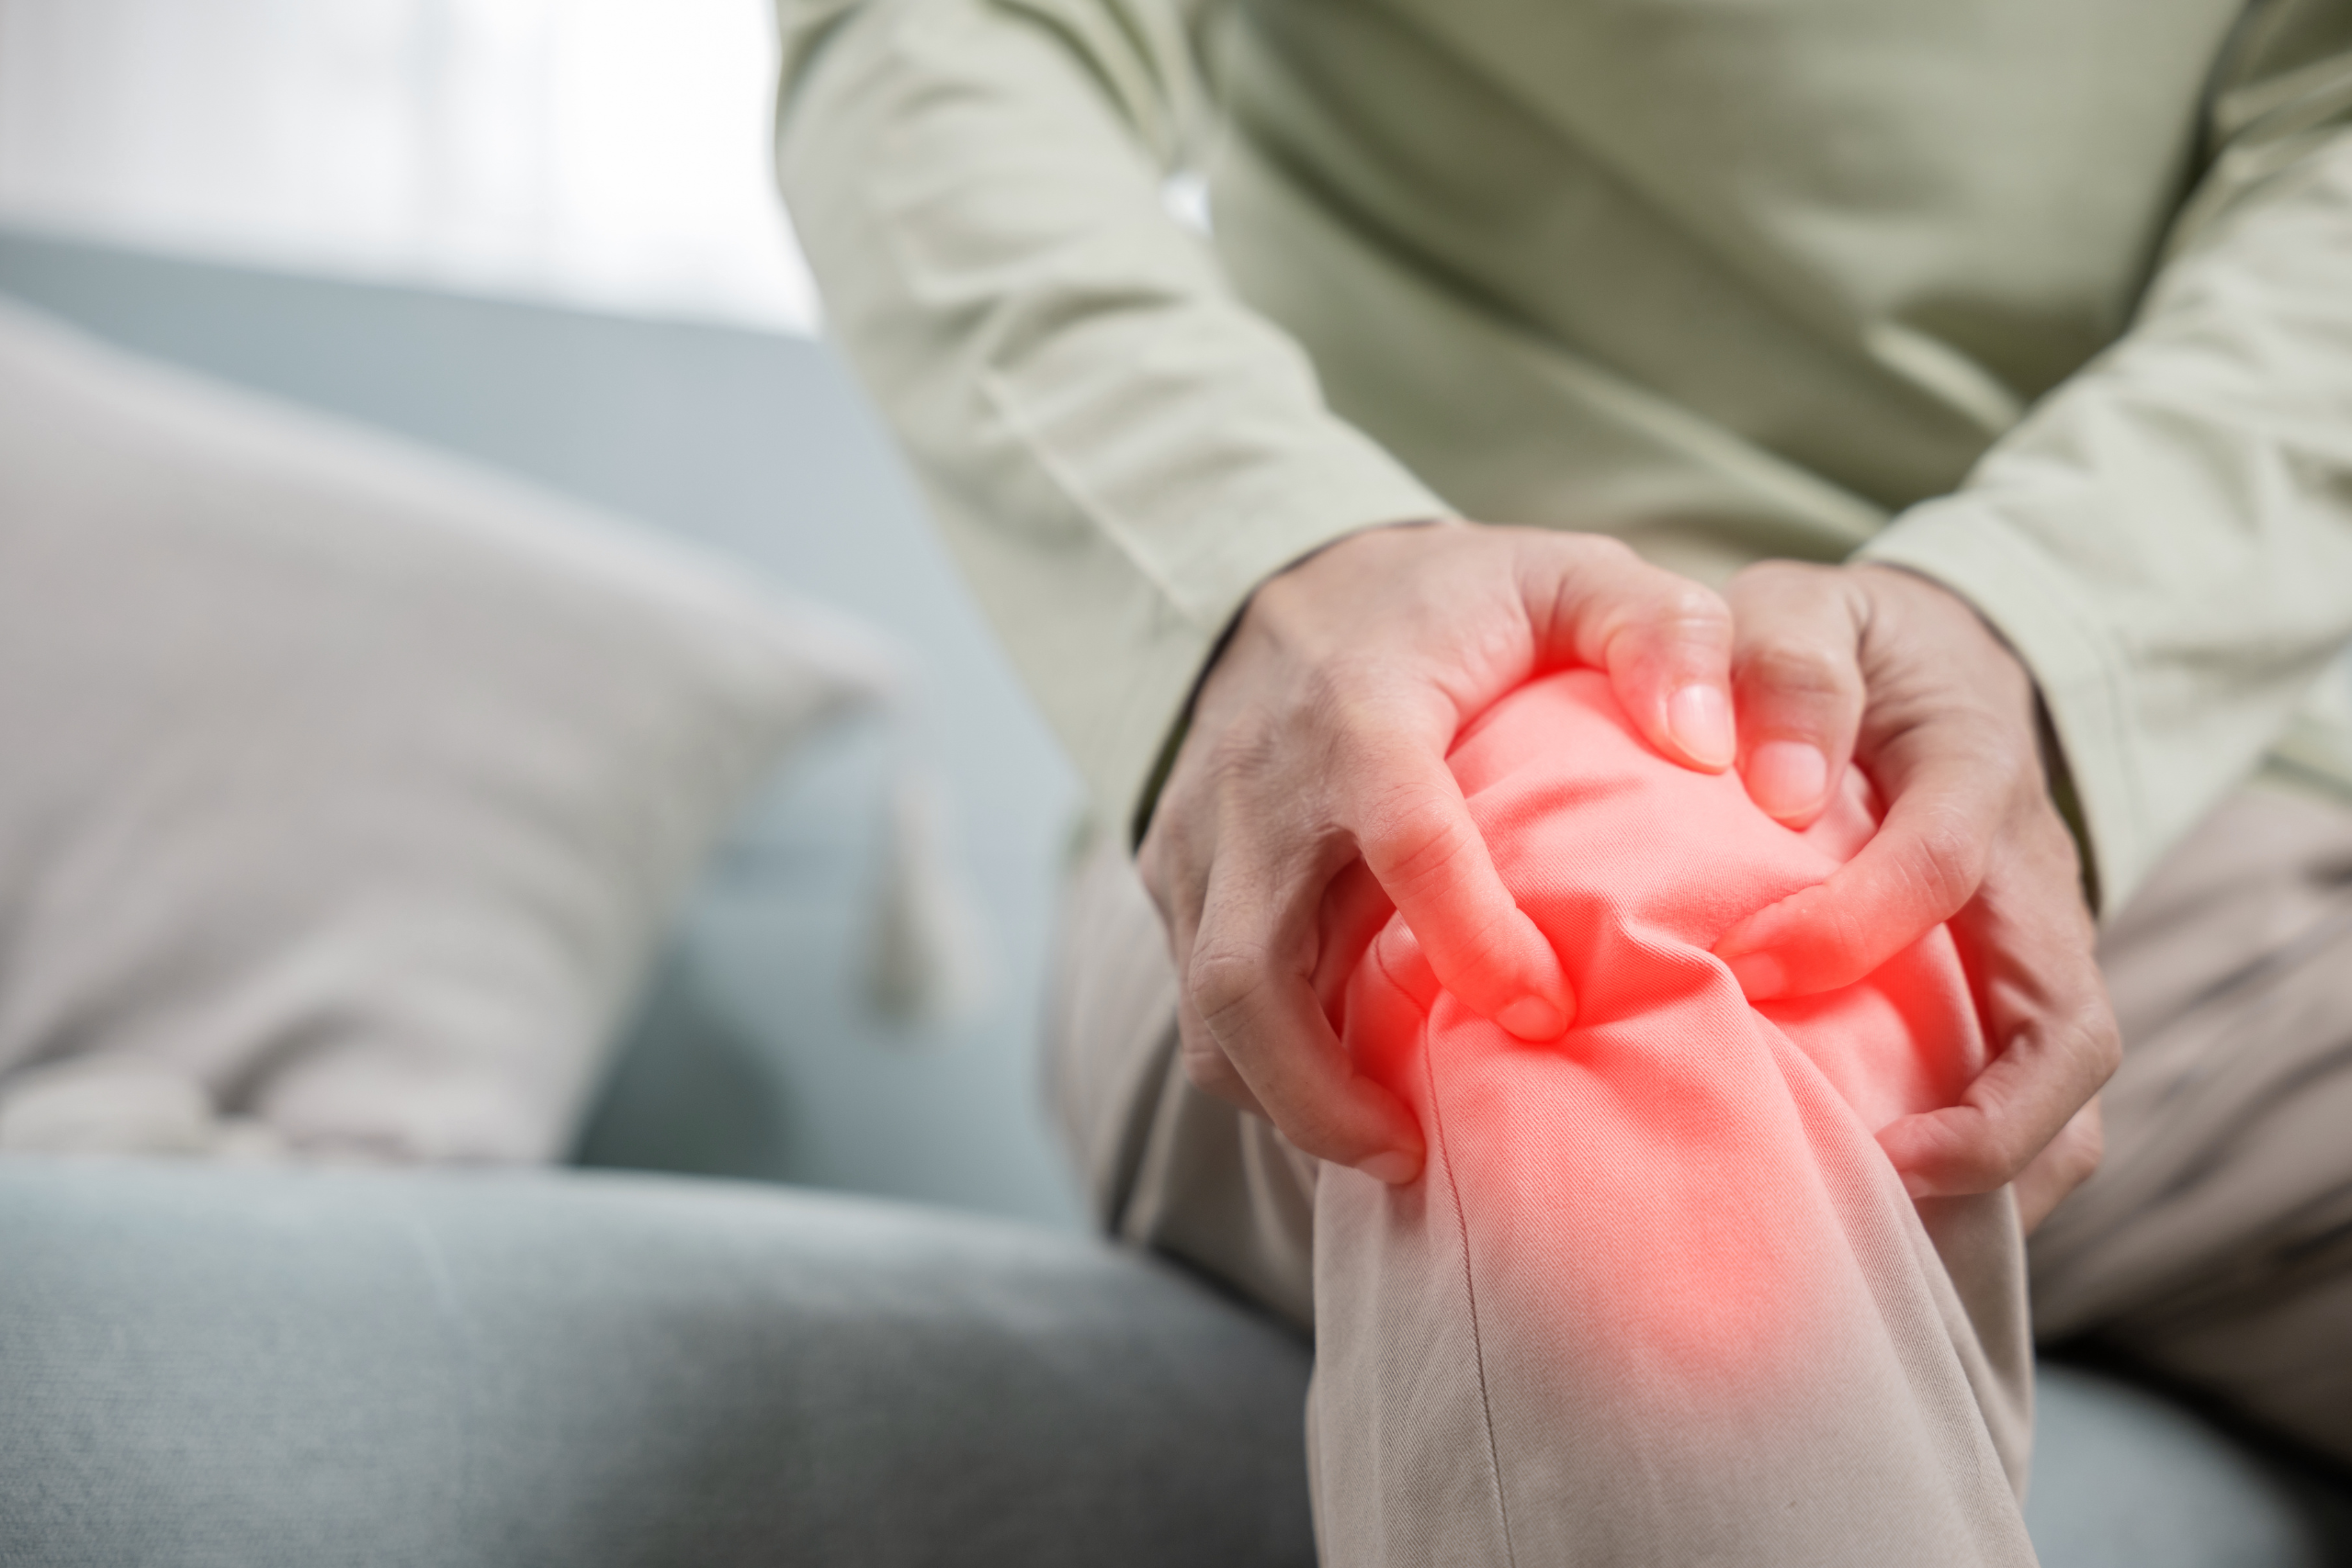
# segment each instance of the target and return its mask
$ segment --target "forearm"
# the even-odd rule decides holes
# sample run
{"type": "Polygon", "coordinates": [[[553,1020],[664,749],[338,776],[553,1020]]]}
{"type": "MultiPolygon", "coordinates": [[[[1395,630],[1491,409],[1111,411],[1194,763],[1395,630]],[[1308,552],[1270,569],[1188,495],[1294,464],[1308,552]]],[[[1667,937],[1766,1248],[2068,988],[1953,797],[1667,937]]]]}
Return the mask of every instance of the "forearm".
{"type": "Polygon", "coordinates": [[[2160,854],[2259,762],[2324,667],[2352,636],[2352,55],[2300,62],[2264,97],[2257,82],[2221,99],[2215,115],[2227,139],[2176,230],[2133,326],[2107,354],[2052,396],[1989,454],[1958,493],[1911,511],[1862,554],[1930,575],[1965,594],[2018,649],[2038,679],[2083,808],[2106,908],[2116,908],[2160,854]]]}
{"type": "Polygon", "coordinates": [[[1130,812],[1213,641],[1257,582],[1328,539],[1360,527],[1443,510],[1404,469],[1324,407],[1312,370],[1294,344],[1233,299],[1206,245],[1165,214],[1159,196],[1164,172],[1184,156],[1201,95],[1179,20],[1162,7],[1075,4],[1050,11],[959,0],[877,0],[824,26],[788,34],[778,159],[784,186],[827,302],[830,327],[912,458],[945,538],[1105,811],[1130,812]]]}

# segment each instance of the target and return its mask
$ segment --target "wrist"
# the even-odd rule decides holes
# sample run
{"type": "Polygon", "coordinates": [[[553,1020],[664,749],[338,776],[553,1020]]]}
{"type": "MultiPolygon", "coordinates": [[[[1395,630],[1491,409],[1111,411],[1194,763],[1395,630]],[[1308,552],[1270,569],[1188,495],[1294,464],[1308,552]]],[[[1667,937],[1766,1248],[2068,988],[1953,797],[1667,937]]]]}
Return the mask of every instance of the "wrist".
{"type": "Polygon", "coordinates": [[[2017,710],[2033,737],[2033,754],[2038,763],[2042,795],[2074,841],[2080,868],[2081,891],[2089,909],[2099,909],[2099,882],[2086,814],[2055,723],[2034,672],[2014,643],[1965,595],[1935,578],[1899,563],[1870,561],[1851,564],[1847,570],[1890,581],[1903,593],[1916,594],[1924,590],[1932,600],[1965,612],[2004,671],[2018,685],[2017,710]]]}
{"type": "Polygon", "coordinates": [[[1203,659],[1186,695],[1140,791],[1130,825],[1129,849],[1138,848],[1147,834],[1160,796],[1191,733],[1204,689],[1223,662],[1267,586],[1337,552],[1346,553],[1367,538],[1411,529],[1465,528],[1473,525],[1457,517],[1439,516],[1370,524],[1335,535],[1287,561],[1260,580],[1228,616],[1203,659]]]}

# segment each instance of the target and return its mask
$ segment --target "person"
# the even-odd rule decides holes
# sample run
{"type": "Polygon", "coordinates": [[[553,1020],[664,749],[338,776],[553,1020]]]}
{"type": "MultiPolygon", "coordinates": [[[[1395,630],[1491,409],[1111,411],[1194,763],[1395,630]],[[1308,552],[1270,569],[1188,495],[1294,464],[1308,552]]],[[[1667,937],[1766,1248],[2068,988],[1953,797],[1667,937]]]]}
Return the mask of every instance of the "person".
{"type": "Polygon", "coordinates": [[[2095,1338],[2341,1461],[2352,1458],[2352,2],[1989,0],[1747,6],[1521,0],[783,0],[778,174],[841,345],[898,434],[966,574],[1087,780],[1096,824],[1074,876],[1055,1025],[1056,1092],[1108,1227],[1209,1271],[1317,1335],[1310,1431],[1319,1540],[1331,1562],[1734,1559],[1754,1562],[2030,1561],[2016,1512],[2028,1431],[2027,1257],[2040,1335],[2095,1338]],[[1580,1441],[1576,1368],[1545,1370],[1561,1399],[1516,1424],[1497,1419],[1494,1384],[1531,1376],[1542,1345],[1430,1285],[1461,1257],[1364,1241],[1440,1180],[1422,1119],[1340,1042],[1317,964],[1394,916],[1464,1013],[1538,1048],[1575,1023],[1579,1002],[1557,942],[1520,906],[1447,758],[1464,725],[1548,670],[1603,670],[1631,729],[1684,770],[1734,773],[1771,819],[1808,830],[1860,770],[1884,815],[1835,874],[1731,922],[1711,953],[1760,1014],[1838,992],[1949,924],[1992,1055],[1962,1094],[1875,1128],[1890,1179],[1844,1236],[1882,1321],[1857,1339],[1936,1346],[1777,1423],[1744,1458],[1580,1441]],[[1917,1270],[1859,1238],[1870,1226],[1933,1243],[1917,1270]],[[1400,1376],[1413,1360],[1473,1369],[1465,1380],[1400,1376]]]}

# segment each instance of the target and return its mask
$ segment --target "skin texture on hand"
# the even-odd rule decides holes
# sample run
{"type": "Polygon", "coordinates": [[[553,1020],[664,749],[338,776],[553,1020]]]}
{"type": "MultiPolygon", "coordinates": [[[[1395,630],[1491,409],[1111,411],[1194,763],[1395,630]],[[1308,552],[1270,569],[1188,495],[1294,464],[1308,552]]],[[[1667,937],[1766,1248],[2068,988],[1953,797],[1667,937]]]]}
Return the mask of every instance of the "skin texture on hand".
{"type": "Polygon", "coordinates": [[[1951,923],[1996,1057],[1956,1105],[1890,1125],[1880,1140],[1915,1196],[1986,1191],[2012,1179],[2029,1229],[2098,1163],[2097,1090],[2120,1060],[2120,1036],[2094,957],[2094,933],[2074,840],[2052,803],[2040,758],[2034,685],[2019,661],[1964,601],[1932,581],[1895,569],[1765,562],[1743,571],[1727,591],[1737,627],[1734,662],[1743,774],[1758,805],[1792,827],[1812,821],[1847,765],[1860,764],[1884,799],[1887,813],[1871,842],[1827,882],[1757,913],[1727,931],[1715,947],[1754,1000],[1834,989],[1869,972],[1938,921],[1951,923]]]}
{"type": "Polygon", "coordinates": [[[1996,1058],[1954,1107],[1897,1121],[1880,1140],[1915,1195],[1987,1191],[2013,1179],[2030,1226],[2098,1163],[2097,1089],[2120,1057],[2071,836],[2050,802],[2039,759],[2034,687],[2018,661],[1965,603],[1928,581],[1888,569],[1764,564],[1741,574],[1725,601],[1600,536],[1442,523],[1371,531],[1343,539],[1262,585],[1208,676],[1138,858],[1167,925],[1178,967],[1183,1061],[1199,1086],[1273,1121],[1299,1148],[1397,1183],[1419,1176],[1425,1145],[1406,1108],[1350,1062],[1329,1021],[1339,987],[1392,910],[1401,912],[1446,989],[1517,1037],[1540,1043],[1564,1032],[1576,1007],[1556,957],[1500,883],[1445,760],[1457,731],[1485,707],[1538,673],[1573,664],[1600,669],[1644,738],[1671,761],[1713,773],[1736,760],[1751,796],[1778,820],[1802,829],[1822,812],[1848,765],[1863,767],[1887,806],[1872,841],[1829,881],[1739,921],[1715,947],[1755,1001],[1848,986],[1945,920],[1960,942],[1996,1058]]]}
{"type": "Polygon", "coordinates": [[[1330,1026],[1328,1007],[1350,968],[1394,910],[1412,928],[1440,981],[1463,1002],[1524,1041],[1556,1039],[1573,1020],[1575,1002],[1555,953],[1503,886],[1445,760],[1455,735],[1469,719],[1537,673],[1577,663],[1608,671],[1619,701],[1650,744],[1678,763],[1718,773],[1733,762],[1729,611],[1710,590],[1646,564],[1607,537],[1444,523],[1373,530],[1342,539],[1263,584],[1198,693],[1192,722],[1139,852],[1138,867],[1167,923],[1177,965],[1183,1061],[1196,1084],[1269,1118],[1301,1149],[1397,1183],[1418,1177],[1425,1151],[1419,1128],[1395,1096],[1355,1069],[1330,1026]]]}

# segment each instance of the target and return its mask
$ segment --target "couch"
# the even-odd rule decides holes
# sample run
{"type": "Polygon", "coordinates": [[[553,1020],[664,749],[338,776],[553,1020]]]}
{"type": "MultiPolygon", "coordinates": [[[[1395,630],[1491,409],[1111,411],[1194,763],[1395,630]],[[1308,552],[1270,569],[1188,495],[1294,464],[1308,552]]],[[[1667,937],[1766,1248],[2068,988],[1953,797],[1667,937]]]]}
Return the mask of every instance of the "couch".
{"type": "MultiPolygon", "coordinates": [[[[512,1173],[254,1170],[145,1162],[17,1162],[0,1166],[0,1560],[15,1568],[314,1568],[325,1564],[528,1568],[1125,1564],[1238,1568],[1313,1562],[1300,1416],[1312,1356],[1297,1337],[1175,1269],[1042,1226],[745,1180],[585,1168],[512,1173]]],[[[2352,1559],[2352,1494],[2123,1380],[2075,1367],[2045,1366],[2030,1524],[2048,1568],[2301,1568],[2352,1559]]]]}
{"type": "MultiPolygon", "coordinates": [[[[1199,1280],[1086,1237],[1033,1147],[996,1105],[1030,1098],[1004,1043],[1020,1037],[1023,1009],[999,1010],[990,1040],[953,1055],[805,1056],[780,1100],[763,1048],[834,1029],[838,1001],[811,991],[839,931],[807,924],[811,860],[762,855],[753,832],[707,877],[569,1168],[529,1171],[305,1170],[164,1160],[0,1160],[0,1564],[806,1564],[1310,1563],[1300,1416],[1312,1355],[1300,1339],[1199,1280]],[[891,1201],[780,1184],[778,1177],[884,1187],[924,1201],[891,1201]],[[798,966],[779,970],[779,931],[801,939],[798,966]]],[[[2352,1498],[2340,1481],[2104,1369],[2046,1367],[2030,1526],[2052,1568],[2303,1564],[2352,1560],[2352,1498]]],[[[399,353],[328,354],[321,321],[402,318],[401,341],[441,305],[268,280],[225,288],[307,310],[305,333],[257,333],[218,309],[140,322],[172,289],[152,265],[98,324],[159,339],[202,321],[231,342],[310,344],[298,367],[368,363],[369,396],[398,378],[399,353]]],[[[128,264],[19,243],[5,280],[89,319],[107,313],[90,281],[128,264]]],[[[518,375],[537,389],[514,408],[562,409],[563,355],[490,365],[477,321],[463,323],[468,373],[518,375]]],[[[601,386],[628,385],[625,333],[547,313],[516,328],[536,343],[597,342],[601,386]]],[[[1035,954],[1027,929],[1001,954],[1017,975],[1035,954]]],[[[503,428],[477,409],[464,426],[472,440],[503,428]]],[[[612,443],[562,444],[606,458],[612,443]]]]}

